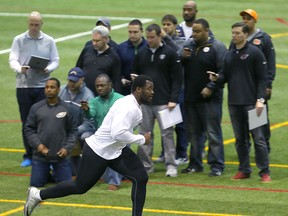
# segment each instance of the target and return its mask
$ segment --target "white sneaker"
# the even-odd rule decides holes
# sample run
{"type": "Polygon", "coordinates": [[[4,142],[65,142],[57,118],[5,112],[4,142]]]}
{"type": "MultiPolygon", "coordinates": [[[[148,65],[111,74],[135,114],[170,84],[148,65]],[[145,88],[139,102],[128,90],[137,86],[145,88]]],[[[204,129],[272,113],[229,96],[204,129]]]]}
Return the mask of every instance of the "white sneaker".
{"type": "Polygon", "coordinates": [[[168,167],[166,173],[166,177],[177,177],[177,169],[174,167],[168,167]]]}
{"type": "Polygon", "coordinates": [[[33,187],[29,187],[28,190],[28,196],[26,202],[24,206],[24,216],[30,216],[35,208],[39,206],[41,202],[41,200],[36,197],[36,193],[39,193],[40,190],[36,189],[38,188],[33,187]]]}
{"type": "Polygon", "coordinates": [[[175,160],[176,165],[178,165],[187,164],[189,161],[187,157],[183,158],[179,158],[175,160]]]}

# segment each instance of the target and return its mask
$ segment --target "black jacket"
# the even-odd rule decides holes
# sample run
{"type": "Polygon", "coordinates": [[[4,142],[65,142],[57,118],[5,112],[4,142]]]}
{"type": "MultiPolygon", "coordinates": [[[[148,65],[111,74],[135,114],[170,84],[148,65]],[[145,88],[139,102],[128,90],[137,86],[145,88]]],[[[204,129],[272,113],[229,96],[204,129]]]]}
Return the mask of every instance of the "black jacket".
{"type": "Polygon", "coordinates": [[[168,46],[164,44],[162,46],[158,47],[154,54],[148,46],[141,49],[138,53],[135,58],[135,70],[134,70],[136,74],[143,74],[148,76],[152,78],[154,85],[154,94],[152,102],[152,105],[161,105],[168,104],[168,102],[177,102],[180,89],[181,89],[182,79],[181,64],[179,59],[175,50],[168,46]]]}
{"type": "Polygon", "coordinates": [[[98,75],[102,74],[102,73],[106,74],[110,77],[113,87],[116,92],[121,92],[121,64],[120,59],[118,55],[114,49],[110,47],[102,53],[100,55],[95,49],[93,45],[84,47],[81,53],[76,64],[76,67],[80,67],[84,71],[85,75],[84,81],[86,85],[94,94],[96,96],[98,95],[95,88],[95,81],[98,75]]]}
{"type": "Polygon", "coordinates": [[[258,98],[265,98],[265,92],[267,80],[267,63],[265,58],[262,52],[256,47],[248,43],[247,43],[242,49],[238,50],[236,49],[235,45],[228,51],[225,59],[223,72],[218,79],[217,83],[221,83],[228,82],[228,105],[255,105],[258,98]]]}
{"type": "MultiPolygon", "coordinates": [[[[274,80],[276,73],[276,56],[275,51],[271,38],[268,34],[264,32],[260,29],[257,29],[257,32],[251,35],[247,38],[248,43],[253,45],[259,48],[263,53],[266,59],[267,63],[267,69],[268,75],[267,84],[267,88],[272,88],[272,83],[274,80]]],[[[233,47],[233,43],[232,44],[231,42],[229,50],[230,49],[233,47]]]]}
{"type": "Polygon", "coordinates": [[[215,85],[215,83],[209,80],[209,74],[207,74],[207,71],[212,71],[216,73],[220,73],[223,68],[224,59],[227,49],[223,43],[211,37],[206,44],[200,46],[196,44],[193,40],[187,45],[184,46],[187,47],[192,51],[190,58],[182,58],[182,63],[184,67],[184,99],[186,103],[203,102],[212,100],[216,102],[222,103],[223,97],[223,86],[215,85]],[[201,92],[206,86],[213,91],[212,97],[207,98],[203,98],[201,92]]]}
{"type": "Polygon", "coordinates": [[[24,131],[29,143],[33,148],[33,159],[46,160],[52,162],[57,162],[63,159],[57,156],[57,152],[62,148],[66,149],[70,152],[75,142],[77,133],[77,117],[74,113],[79,113],[70,104],[65,102],[60,99],[58,103],[52,106],[47,103],[46,99],[45,99],[37,103],[32,106],[28,116],[24,131]],[[44,144],[49,150],[48,157],[38,153],[37,148],[39,144],[44,144]]]}

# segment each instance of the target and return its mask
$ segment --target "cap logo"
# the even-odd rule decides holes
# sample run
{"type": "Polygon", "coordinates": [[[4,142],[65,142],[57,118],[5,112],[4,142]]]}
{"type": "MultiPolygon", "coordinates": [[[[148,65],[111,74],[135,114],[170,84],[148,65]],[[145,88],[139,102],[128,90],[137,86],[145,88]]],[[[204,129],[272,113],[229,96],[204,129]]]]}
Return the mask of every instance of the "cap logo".
{"type": "Polygon", "coordinates": [[[72,71],[71,70],[70,75],[75,74],[73,75],[77,75],[77,72],[76,71],[72,71]]]}

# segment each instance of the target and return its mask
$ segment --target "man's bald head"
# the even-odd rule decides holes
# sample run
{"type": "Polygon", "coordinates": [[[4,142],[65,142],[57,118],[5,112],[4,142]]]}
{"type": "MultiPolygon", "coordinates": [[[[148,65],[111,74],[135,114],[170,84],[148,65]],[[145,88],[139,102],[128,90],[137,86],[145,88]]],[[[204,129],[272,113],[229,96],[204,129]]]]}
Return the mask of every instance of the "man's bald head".
{"type": "Polygon", "coordinates": [[[186,6],[188,6],[193,8],[197,10],[197,5],[195,1],[189,0],[190,1],[186,1],[184,4],[184,6],[188,7],[186,6]]]}
{"type": "Polygon", "coordinates": [[[186,1],[183,6],[183,18],[186,23],[186,25],[192,27],[192,23],[196,20],[196,15],[198,11],[197,9],[197,5],[196,2],[192,1],[186,1]]]}
{"type": "Polygon", "coordinates": [[[42,17],[40,13],[36,11],[34,11],[30,13],[28,17],[28,21],[32,20],[36,20],[42,22],[42,17]]]}
{"type": "Polygon", "coordinates": [[[30,13],[28,17],[28,24],[29,36],[32,38],[37,38],[39,37],[41,28],[43,23],[41,14],[39,12],[35,11],[34,11],[30,13]]]}

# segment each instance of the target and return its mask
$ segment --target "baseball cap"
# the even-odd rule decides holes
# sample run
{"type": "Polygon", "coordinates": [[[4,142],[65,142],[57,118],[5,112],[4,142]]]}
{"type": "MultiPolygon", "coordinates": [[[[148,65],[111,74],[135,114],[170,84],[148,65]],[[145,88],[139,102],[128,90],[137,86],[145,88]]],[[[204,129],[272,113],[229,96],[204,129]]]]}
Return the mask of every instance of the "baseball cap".
{"type": "Polygon", "coordinates": [[[240,11],[240,16],[244,16],[242,15],[247,14],[250,15],[256,22],[258,19],[258,15],[256,11],[252,9],[247,9],[245,10],[241,12],[240,11]]]}
{"type": "Polygon", "coordinates": [[[106,27],[108,28],[111,27],[110,20],[109,19],[105,17],[100,17],[102,18],[98,19],[97,23],[96,21],[96,26],[99,25],[100,22],[106,27]]]}
{"type": "Polygon", "coordinates": [[[84,77],[84,73],[81,68],[77,67],[75,67],[71,69],[68,74],[68,80],[75,81],[73,82],[78,82],[80,78],[83,78],[84,77]]]}

